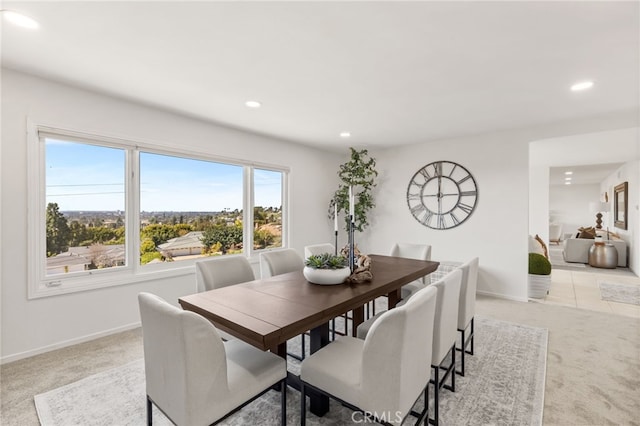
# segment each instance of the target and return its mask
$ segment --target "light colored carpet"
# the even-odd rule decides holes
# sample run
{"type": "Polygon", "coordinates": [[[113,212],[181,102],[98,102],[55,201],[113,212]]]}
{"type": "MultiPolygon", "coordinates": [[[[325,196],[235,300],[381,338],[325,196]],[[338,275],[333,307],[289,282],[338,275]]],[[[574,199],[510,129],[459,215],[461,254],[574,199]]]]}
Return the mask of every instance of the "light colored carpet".
{"type": "MultiPolygon", "coordinates": [[[[477,317],[476,322],[476,355],[467,357],[467,376],[456,378],[456,392],[443,391],[441,401],[441,418],[444,425],[481,424],[538,425],[542,423],[547,346],[547,330],[486,318],[477,317]]],[[[145,422],[144,366],[142,359],[121,366],[36,396],[35,401],[41,424],[45,426],[62,425],[139,425],[145,422]]],[[[279,420],[279,393],[271,391],[221,423],[225,425],[277,424],[279,420]]],[[[352,412],[331,400],[330,412],[322,418],[307,414],[308,424],[353,424],[352,412]]],[[[299,392],[288,389],[288,424],[299,424],[299,392]]],[[[154,424],[162,426],[171,424],[159,411],[154,410],[154,424]]],[[[290,369],[295,372],[298,368],[297,362],[290,358],[290,369]]],[[[294,352],[300,351],[297,339],[291,345],[294,352]]]]}
{"type": "Polygon", "coordinates": [[[602,300],[604,300],[629,304],[640,305],[640,287],[635,285],[629,285],[613,283],[602,282],[599,284],[602,300]]]}

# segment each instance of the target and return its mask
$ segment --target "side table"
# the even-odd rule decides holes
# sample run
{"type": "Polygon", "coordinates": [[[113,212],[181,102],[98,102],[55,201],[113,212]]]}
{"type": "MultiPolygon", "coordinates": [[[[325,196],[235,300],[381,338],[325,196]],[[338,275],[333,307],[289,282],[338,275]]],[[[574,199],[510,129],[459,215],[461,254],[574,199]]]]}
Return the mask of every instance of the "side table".
{"type": "Polygon", "coordinates": [[[616,269],[618,261],[618,253],[616,248],[613,244],[602,242],[595,242],[589,250],[589,254],[588,258],[590,266],[600,268],[616,269]]]}

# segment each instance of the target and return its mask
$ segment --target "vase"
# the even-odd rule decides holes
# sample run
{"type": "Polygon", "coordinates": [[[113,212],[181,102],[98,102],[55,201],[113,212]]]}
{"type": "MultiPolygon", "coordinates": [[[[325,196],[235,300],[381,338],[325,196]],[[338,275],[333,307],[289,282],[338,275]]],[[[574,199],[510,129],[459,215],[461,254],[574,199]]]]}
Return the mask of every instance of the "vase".
{"type": "Polygon", "coordinates": [[[322,285],[331,285],[342,284],[350,274],[350,268],[348,267],[337,269],[317,269],[305,266],[303,270],[303,275],[310,283],[322,285]]]}
{"type": "Polygon", "coordinates": [[[533,298],[544,298],[547,294],[550,288],[551,284],[551,275],[540,275],[528,274],[528,297],[533,298]]]}

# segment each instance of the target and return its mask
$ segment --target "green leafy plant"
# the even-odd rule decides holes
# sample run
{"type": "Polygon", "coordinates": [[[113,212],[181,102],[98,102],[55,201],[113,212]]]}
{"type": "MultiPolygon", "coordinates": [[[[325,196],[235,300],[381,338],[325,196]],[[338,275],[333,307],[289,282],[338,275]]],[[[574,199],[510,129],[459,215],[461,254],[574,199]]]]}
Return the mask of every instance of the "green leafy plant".
{"type": "Polygon", "coordinates": [[[338,212],[345,211],[345,230],[349,230],[349,220],[348,216],[349,208],[349,187],[352,187],[355,199],[354,214],[354,226],[357,231],[361,232],[369,225],[367,214],[375,205],[372,193],[372,189],[376,186],[375,178],[379,175],[375,168],[376,164],[376,160],[370,157],[366,149],[358,151],[351,147],[350,150],[350,160],[340,166],[338,174],[341,181],[338,188],[329,204],[329,218],[333,219],[335,212],[335,205],[338,212]]]}
{"type": "Polygon", "coordinates": [[[347,259],[345,257],[338,255],[333,255],[329,253],[324,253],[316,255],[312,255],[307,258],[305,262],[305,265],[314,269],[339,269],[347,267],[348,265],[347,259]]]}
{"type": "Polygon", "coordinates": [[[536,275],[550,275],[551,273],[552,266],[550,262],[544,255],[537,253],[529,253],[529,264],[528,268],[529,274],[536,275]]]}

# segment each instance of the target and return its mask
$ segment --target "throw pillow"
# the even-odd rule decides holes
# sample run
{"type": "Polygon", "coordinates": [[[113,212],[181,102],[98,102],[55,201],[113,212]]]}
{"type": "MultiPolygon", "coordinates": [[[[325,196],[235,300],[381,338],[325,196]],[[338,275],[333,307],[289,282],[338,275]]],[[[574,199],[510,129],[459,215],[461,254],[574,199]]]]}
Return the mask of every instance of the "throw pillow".
{"type": "Polygon", "coordinates": [[[587,228],[582,227],[578,229],[580,232],[578,236],[578,238],[589,239],[594,239],[596,235],[596,231],[595,228],[591,227],[587,227],[587,228]]]}
{"type": "Polygon", "coordinates": [[[543,253],[542,253],[547,259],[549,258],[548,251],[547,247],[543,240],[540,238],[538,234],[536,234],[535,239],[541,246],[543,250],[543,253]]]}

